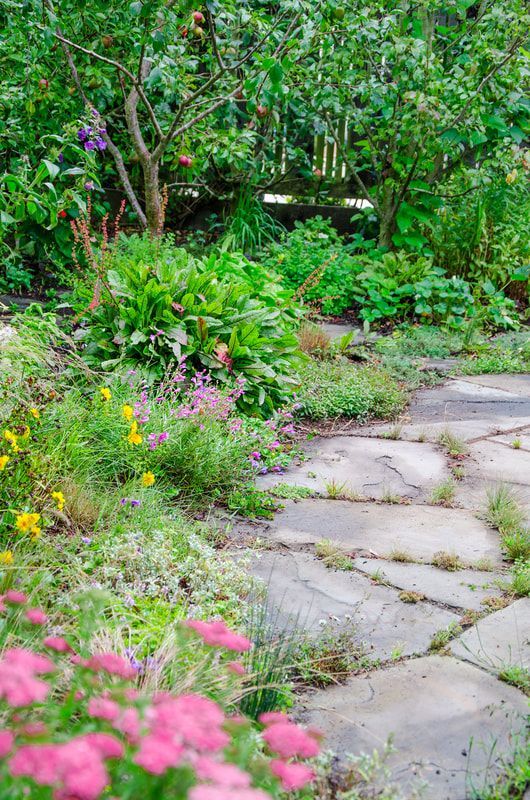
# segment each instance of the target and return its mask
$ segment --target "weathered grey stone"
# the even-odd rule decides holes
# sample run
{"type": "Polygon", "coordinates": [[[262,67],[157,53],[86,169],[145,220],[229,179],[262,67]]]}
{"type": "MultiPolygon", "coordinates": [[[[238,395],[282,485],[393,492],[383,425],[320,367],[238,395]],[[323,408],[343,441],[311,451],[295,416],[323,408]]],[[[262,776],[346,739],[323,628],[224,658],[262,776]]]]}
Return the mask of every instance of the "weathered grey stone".
{"type": "Polygon", "coordinates": [[[316,633],[327,624],[339,628],[350,625],[350,617],[360,640],[367,643],[368,653],[387,660],[397,647],[404,655],[425,652],[434,633],[458,619],[457,615],[429,604],[405,604],[400,601],[396,590],[375,584],[359,573],[329,569],[320,561],[305,553],[298,552],[282,553],[266,551],[253,556],[251,567],[252,574],[267,583],[270,604],[276,609],[272,616],[281,627],[292,621],[307,632],[316,633]]]}
{"type": "Polygon", "coordinates": [[[496,671],[507,665],[514,665],[530,667],[530,598],[521,598],[509,606],[482,619],[474,626],[466,631],[450,645],[454,655],[488,669],[496,671]]]}
{"type": "Polygon", "coordinates": [[[530,451],[530,425],[526,430],[514,432],[510,434],[505,433],[494,437],[490,441],[501,443],[511,448],[515,453],[519,452],[519,449],[513,447],[513,442],[518,441],[520,446],[520,450],[524,451],[530,451]]]}
{"type": "Polygon", "coordinates": [[[358,558],[354,562],[355,567],[370,575],[377,574],[387,579],[389,583],[401,589],[417,592],[434,601],[465,609],[485,610],[482,600],[487,597],[499,596],[503,593],[494,582],[504,579],[502,573],[485,572],[473,570],[463,570],[451,572],[423,564],[410,564],[378,559],[358,558]]]}
{"type": "MultiPolygon", "coordinates": [[[[415,423],[408,423],[408,417],[404,417],[403,422],[397,424],[399,431],[399,439],[406,441],[419,441],[438,442],[441,434],[448,431],[458,438],[466,442],[470,442],[476,439],[495,436],[495,434],[504,434],[510,442],[515,438],[521,438],[519,433],[520,429],[530,428],[530,416],[524,417],[508,417],[500,416],[496,418],[456,420],[436,422],[431,421],[415,423]]],[[[370,436],[383,437],[391,431],[396,429],[396,423],[384,423],[362,428],[360,432],[364,436],[370,436]]]]}
{"type": "Polygon", "coordinates": [[[334,323],[324,322],[319,325],[332,341],[338,339],[349,333],[354,333],[351,344],[354,345],[361,343],[365,338],[360,328],[348,323],[334,323]]]}
{"type": "Polygon", "coordinates": [[[332,687],[304,698],[300,703],[299,716],[304,722],[313,724],[324,733],[326,743],[342,760],[349,753],[357,755],[381,748],[391,735],[395,749],[388,762],[392,779],[402,787],[406,798],[413,797],[413,788],[424,780],[428,784],[420,796],[425,800],[467,800],[471,795],[471,786],[482,788],[486,780],[494,778],[496,761],[513,753],[513,741],[509,734],[521,731],[527,711],[527,701],[523,694],[473,666],[451,658],[434,656],[412,660],[362,677],[354,677],[345,685],[332,687]]]}
{"type": "Polygon", "coordinates": [[[428,422],[441,423],[448,425],[461,420],[490,420],[494,423],[500,418],[530,418],[530,398],[515,393],[481,385],[460,379],[450,379],[442,386],[424,390],[417,393],[410,406],[408,413],[413,423],[428,422]]]}
{"type": "Polygon", "coordinates": [[[483,374],[485,375],[466,376],[461,380],[474,384],[524,396],[530,398],[530,374],[483,374]]]}
{"type": "Polygon", "coordinates": [[[395,549],[405,550],[417,560],[430,562],[434,553],[441,550],[457,553],[465,563],[475,564],[479,559],[487,558],[494,564],[502,564],[498,534],[472,515],[469,511],[431,506],[415,506],[366,503],[354,503],[338,500],[308,499],[299,502],[285,501],[285,508],[269,523],[258,527],[242,522],[238,525],[238,530],[251,532],[267,539],[296,547],[330,539],[345,552],[352,554],[373,553],[383,557],[395,549]]]}
{"type": "Polygon", "coordinates": [[[501,481],[506,481],[524,487],[530,487],[530,452],[513,450],[498,442],[490,439],[473,443],[470,447],[470,455],[476,464],[472,473],[484,483],[493,483],[501,481]]]}
{"type": "MultiPolygon", "coordinates": [[[[448,474],[444,455],[431,445],[427,444],[347,436],[338,436],[327,439],[319,437],[313,440],[304,448],[309,460],[288,470],[283,481],[308,487],[327,495],[329,483],[342,487],[344,491],[355,492],[371,498],[380,498],[389,492],[402,496],[419,499],[427,497],[434,485],[444,480],[448,474]]],[[[270,474],[258,479],[258,485],[262,488],[271,487],[278,483],[278,475],[270,474]]]]}
{"type": "Polygon", "coordinates": [[[445,374],[451,372],[459,366],[460,360],[456,358],[424,358],[420,360],[422,364],[421,369],[425,371],[430,371],[445,374]]]}

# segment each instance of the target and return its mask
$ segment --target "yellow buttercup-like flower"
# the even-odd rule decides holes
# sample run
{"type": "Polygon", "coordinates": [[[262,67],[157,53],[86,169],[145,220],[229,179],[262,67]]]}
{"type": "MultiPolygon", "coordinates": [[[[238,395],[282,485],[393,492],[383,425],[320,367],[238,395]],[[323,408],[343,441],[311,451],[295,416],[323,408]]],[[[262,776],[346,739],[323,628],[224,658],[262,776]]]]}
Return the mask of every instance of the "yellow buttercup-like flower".
{"type": "Polygon", "coordinates": [[[122,410],[123,415],[127,421],[131,421],[132,418],[134,413],[134,410],[132,406],[128,404],[124,404],[126,405],[123,405],[122,410]]]}
{"type": "Polygon", "coordinates": [[[141,481],[144,487],[148,487],[152,486],[155,482],[155,477],[153,473],[154,472],[148,471],[143,473],[141,481]]]}
{"type": "Polygon", "coordinates": [[[138,424],[136,420],[134,420],[131,425],[127,439],[129,443],[136,445],[141,444],[143,438],[141,434],[138,433],[138,424]]]}
{"type": "Polygon", "coordinates": [[[51,497],[56,501],[57,505],[57,509],[61,511],[63,510],[65,503],[65,498],[62,492],[60,491],[55,491],[51,493],[51,497]]]}
{"type": "Polygon", "coordinates": [[[104,401],[108,401],[110,400],[112,396],[110,390],[106,387],[101,387],[100,390],[101,399],[104,401]]]}
{"type": "Polygon", "coordinates": [[[33,526],[33,527],[30,532],[31,536],[31,540],[34,541],[38,539],[40,537],[41,533],[41,528],[38,526],[33,526]]]}
{"type": "Polygon", "coordinates": [[[3,435],[5,439],[10,445],[14,453],[18,453],[20,449],[18,442],[18,436],[14,433],[8,429],[6,429],[3,435]]]}
{"type": "Polygon", "coordinates": [[[30,412],[32,415],[36,420],[40,419],[40,415],[41,417],[39,410],[36,408],[30,408],[30,412]]]}
{"type": "Polygon", "coordinates": [[[5,551],[0,552],[0,564],[5,565],[9,565],[13,563],[14,559],[12,552],[13,551],[7,550],[5,551]]]}
{"type": "Polygon", "coordinates": [[[40,534],[41,530],[37,523],[40,521],[40,513],[31,513],[25,512],[16,515],[16,520],[15,525],[19,532],[24,533],[30,533],[37,536],[40,534]]]}
{"type": "Polygon", "coordinates": [[[4,456],[0,456],[0,471],[3,471],[5,468],[10,459],[9,456],[5,455],[4,456]]]}

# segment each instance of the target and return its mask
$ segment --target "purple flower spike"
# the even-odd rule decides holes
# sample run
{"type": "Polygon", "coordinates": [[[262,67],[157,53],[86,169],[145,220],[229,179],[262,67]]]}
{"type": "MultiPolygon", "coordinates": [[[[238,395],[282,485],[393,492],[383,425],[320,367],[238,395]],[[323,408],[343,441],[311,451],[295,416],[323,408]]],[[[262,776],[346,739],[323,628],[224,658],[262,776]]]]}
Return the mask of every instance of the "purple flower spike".
{"type": "Polygon", "coordinates": [[[140,500],[132,499],[131,498],[130,503],[132,507],[137,507],[141,505],[141,501],[140,500]]]}
{"type": "Polygon", "coordinates": [[[87,133],[86,129],[82,128],[77,131],[77,133],[78,139],[81,141],[85,141],[87,137],[87,133]]]}
{"type": "Polygon", "coordinates": [[[95,148],[95,144],[93,141],[89,140],[85,142],[84,146],[85,150],[90,151],[94,149],[95,148]]]}
{"type": "Polygon", "coordinates": [[[107,145],[107,144],[102,138],[98,136],[96,139],[95,143],[98,150],[102,151],[106,149],[107,145]]]}
{"type": "Polygon", "coordinates": [[[84,189],[87,191],[92,191],[94,188],[94,183],[91,181],[86,181],[84,185],[84,189]]]}
{"type": "Polygon", "coordinates": [[[64,161],[64,156],[62,152],[61,151],[58,155],[58,162],[62,164],[64,161]]]}

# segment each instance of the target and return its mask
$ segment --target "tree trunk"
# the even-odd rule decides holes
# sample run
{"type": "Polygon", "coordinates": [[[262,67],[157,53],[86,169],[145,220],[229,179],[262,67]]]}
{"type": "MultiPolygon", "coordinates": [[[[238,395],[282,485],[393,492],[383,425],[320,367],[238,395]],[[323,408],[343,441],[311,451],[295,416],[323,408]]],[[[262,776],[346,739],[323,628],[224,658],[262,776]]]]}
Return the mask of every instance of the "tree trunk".
{"type": "Polygon", "coordinates": [[[396,229],[395,192],[389,184],[385,183],[382,194],[380,205],[379,231],[378,246],[390,249],[394,247],[392,239],[396,229]]]}
{"type": "Polygon", "coordinates": [[[142,166],[144,178],[145,214],[147,221],[147,228],[152,235],[157,235],[161,233],[163,229],[163,209],[159,186],[159,162],[154,162],[150,159],[142,160],[142,166]]]}

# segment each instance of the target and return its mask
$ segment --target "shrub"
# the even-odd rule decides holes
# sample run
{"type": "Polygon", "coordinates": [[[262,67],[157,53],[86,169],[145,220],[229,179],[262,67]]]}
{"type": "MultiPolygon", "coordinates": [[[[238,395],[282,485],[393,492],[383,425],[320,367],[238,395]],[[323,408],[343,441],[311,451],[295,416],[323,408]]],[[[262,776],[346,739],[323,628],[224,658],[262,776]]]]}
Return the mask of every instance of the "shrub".
{"type": "Polygon", "coordinates": [[[294,383],[292,373],[299,360],[298,342],[292,331],[297,311],[289,296],[275,284],[270,272],[260,272],[258,267],[247,264],[242,257],[212,256],[205,262],[191,258],[184,250],[174,249],[168,239],[157,252],[157,243],[146,242],[145,238],[133,241],[130,251],[126,242],[110,259],[110,268],[103,269],[90,305],[82,312],[82,325],[75,335],[84,343],[84,356],[90,365],[125,373],[131,369],[138,369],[150,382],[160,380],[170,365],[184,356],[195,370],[207,369],[215,380],[233,386],[237,377],[245,377],[245,388],[238,399],[239,406],[247,412],[268,415],[288,399],[294,383]]]}
{"type": "Polygon", "coordinates": [[[2,602],[2,634],[16,636],[16,645],[5,649],[0,660],[0,694],[4,727],[0,735],[0,770],[3,792],[14,800],[30,793],[35,800],[67,799],[96,800],[104,796],[157,798],[164,796],[193,800],[210,800],[236,796],[243,800],[266,800],[309,785],[316,775],[306,761],[320,753],[316,738],[279,713],[261,717],[264,730],[259,734],[248,720],[233,714],[234,706],[224,706],[203,694],[205,686],[216,686],[218,694],[237,696],[246,677],[240,660],[228,660],[251,649],[250,640],[228,629],[223,622],[188,621],[187,634],[177,656],[186,661],[186,639],[200,637],[204,644],[203,660],[196,659],[193,673],[171,692],[153,692],[149,671],[158,669],[122,654],[98,648],[84,621],[77,629],[77,640],[48,634],[46,614],[38,608],[31,608],[24,593],[10,590],[2,602]]]}
{"type": "Polygon", "coordinates": [[[300,372],[300,387],[298,391],[299,413],[304,416],[320,419],[337,416],[342,416],[360,419],[393,417],[401,411],[405,403],[405,395],[396,382],[383,370],[370,366],[357,367],[344,357],[333,361],[310,361],[300,372]]]}

